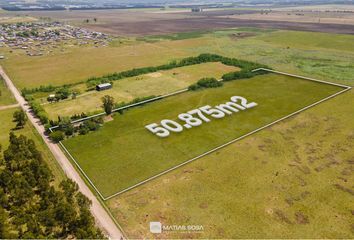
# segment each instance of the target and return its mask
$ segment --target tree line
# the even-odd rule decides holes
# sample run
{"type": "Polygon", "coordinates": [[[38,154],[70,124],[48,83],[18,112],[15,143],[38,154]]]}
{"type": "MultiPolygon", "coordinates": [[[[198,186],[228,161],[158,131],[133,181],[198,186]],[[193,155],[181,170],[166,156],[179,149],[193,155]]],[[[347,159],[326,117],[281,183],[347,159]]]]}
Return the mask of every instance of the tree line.
{"type": "Polygon", "coordinates": [[[106,83],[118,80],[125,78],[132,77],[155,72],[163,70],[168,70],[181,67],[211,62],[220,62],[224,64],[229,66],[233,66],[241,68],[241,71],[237,71],[223,75],[222,78],[224,81],[228,81],[243,78],[249,78],[256,75],[262,72],[252,72],[253,69],[260,68],[269,68],[268,66],[253,62],[238,59],[234,58],[230,58],[222,56],[215,54],[210,54],[206,53],[200,55],[196,57],[189,57],[182,59],[179,61],[173,61],[167,64],[162,65],[158,66],[153,66],[140,68],[136,68],[129,70],[106,75],[99,77],[93,77],[89,78],[86,82],[88,88],[91,88],[97,85],[102,83],[106,83]]]}
{"type": "Polygon", "coordinates": [[[12,131],[9,138],[9,146],[0,156],[0,238],[36,239],[43,238],[58,238],[95,239],[104,237],[100,230],[96,227],[94,219],[90,212],[91,201],[78,190],[78,185],[69,179],[63,180],[56,188],[53,183],[54,178],[41,153],[37,148],[34,141],[22,135],[17,137],[12,131]]]}
{"type": "MultiPolygon", "coordinates": [[[[140,68],[135,68],[130,70],[109,74],[99,77],[92,77],[86,80],[86,84],[89,89],[93,89],[97,85],[103,83],[108,83],[125,78],[132,77],[155,72],[163,70],[170,70],[176,68],[210,62],[220,62],[226,65],[233,66],[241,68],[241,71],[234,72],[225,74],[222,78],[226,81],[238,79],[243,78],[248,78],[261,73],[261,72],[256,73],[252,73],[251,70],[258,68],[269,68],[268,66],[261,64],[249,61],[242,60],[234,58],[230,58],[215,54],[205,53],[195,57],[190,57],[184,58],[178,61],[176,60],[169,63],[157,66],[144,67],[140,68]]],[[[37,92],[53,92],[59,89],[64,88],[69,88],[76,85],[83,83],[84,82],[76,82],[78,83],[67,84],[60,86],[55,86],[51,85],[45,86],[41,85],[40,87],[31,89],[25,88],[21,91],[24,96],[33,94],[37,92]]]]}

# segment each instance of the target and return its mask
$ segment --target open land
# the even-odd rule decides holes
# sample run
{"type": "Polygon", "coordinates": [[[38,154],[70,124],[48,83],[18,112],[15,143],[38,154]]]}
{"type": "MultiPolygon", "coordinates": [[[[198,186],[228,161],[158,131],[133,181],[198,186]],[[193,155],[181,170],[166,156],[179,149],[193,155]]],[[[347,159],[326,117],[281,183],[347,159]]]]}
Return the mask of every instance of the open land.
{"type": "MultiPolygon", "coordinates": [[[[82,113],[102,111],[102,105],[101,98],[106,95],[113,96],[116,102],[128,102],[138,97],[155,95],[155,96],[167,94],[178,90],[186,88],[190,85],[193,84],[203,77],[212,77],[220,79],[223,74],[236,71],[238,68],[224,65],[220,63],[205,63],[202,64],[178,68],[170,70],[147,74],[136,77],[123,79],[114,83],[113,88],[106,91],[99,92],[95,91],[90,91],[80,95],[76,98],[44,105],[43,107],[49,115],[50,119],[57,119],[58,116],[69,116],[82,113]]],[[[85,92],[86,84],[74,86],[74,89],[78,89],[82,88],[85,92]]],[[[42,101],[46,101],[46,99],[42,99],[42,101]]]]}
{"type": "MultiPolygon", "coordinates": [[[[352,214],[354,209],[350,204],[353,198],[353,140],[354,132],[352,104],[354,95],[352,90],[329,101],[190,164],[108,201],[110,210],[131,238],[147,237],[152,238],[279,238],[353,238],[352,214]],[[160,221],[164,224],[192,224],[203,225],[204,231],[197,233],[166,232],[160,235],[149,234],[148,225],[150,221],[160,221]]],[[[98,24],[87,24],[88,27],[118,34],[128,33],[140,35],[147,34],[151,35],[180,30],[207,29],[207,25],[214,27],[259,26],[264,29],[245,28],[213,31],[203,31],[165,36],[135,38],[121,38],[98,50],[92,46],[63,47],[61,51],[39,57],[31,58],[18,51],[9,52],[3,49],[9,58],[0,61],[19,88],[51,84],[59,85],[84,81],[90,77],[154,64],[158,65],[172,60],[207,52],[264,63],[278,70],[290,72],[353,86],[354,72],[354,37],[350,35],[278,30],[273,29],[280,28],[349,33],[353,33],[352,25],[308,23],[290,23],[282,21],[267,21],[223,19],[216,13],[206,21],[204,13],[189,19],[160,19],[142,23],[137,20],[127,23],[100,22],[103,16],[99,17],[98,24]]],[[[104,126],[102,130],[116,124],[129,115],[146,108],[132,109],[104,126]]],[[[77,20],[77,25],[83,25],[82,18],[77,20]]],[[[85,137],[101,133],[96,132],[85,137]]],[[[10,113],[6,121],[11,119],[10,113]]]]}
{"type": "MultiPolygon", "coordinates": [[[[4,19],[9,19],[13,18],[14,21],[22,16],[23,19],[34,17],[37,19],[49,19],[56,20],[80,26],[84,26],[91,29],[111,34],[121,35],[125,36],[130,35],[148,35],[172,33],[189,31],[204,30],[235,27],[254,27],[296,30],[319,31],[342,33],[353,33],[353,26],[342,26],[344,21],[340,20],[347,17],[348,13],[334,12],[335,16],[330,17],[331,20],[327,20],[327,24],[315,22],[311,23],[295,24],[287,21],[286,17],[282,18],[277,18],[272,21],[262,22],[261,20],[248,18],[244,19],[233,19],[235,17],[252,14],[264,16],[267,20],[267,16],[262,14],[263,9],[228,9],[211,11],[207,11],[199,13],[193,13],[182,11],[176,11],[172,12],[166,11],[151,11],[149,8],[144,10],[98,10],[76,11],[35,11],[31,12],[31,17],[28,16],[28,12],[16,12],[16,14],[9,12],[2,13],[4,19]],[[88,18],[89,22],[85,22],[88,18]],[[92,20],[97,18],[97,21],[92,20]]],[[[274,9],[285,13],[290,10],[285,10],[274,9]]],[[[31,21],[34,19],[29,19],[26,21],[31,21]]]]}
{"type": "Polygon", "coordinates": [[[312,75],[315,71],[320,73],[319,78],[332,79],[349,83],[354,76],[352,68],[353,62],[354,47],[351,43],[354,39],[352,35],[303,32],[258,30],[250,28],[241,28],[207,33],[197,33],[173,36],[172,40],[160,37],[147,37],[140,40],[132,40],[119,44],[119,40],[115,40],[109,47],[97,48],[88,46],[65,48],[64,52],[32,58],[16,52],[7,59],[1,61],[2,65],[14,81],[18,89],[37,87],[41,85],[60,85],[81,82],[93,76],[100,76],[110,73],[141,67],[163,64],[172,60],[195,55],[207,52],[244,59],[277,66],[284,71],[293,72],[300,68],[306,73],[312,75]],[[348,68],[347,72],[342,70],[348,68]]]}
{"type": "Polygon", "coordinates": [[[137,108],[128,111],[121,116],[116,116],[113,122],[106,123],[101,130],[85,136],[79,136],[66,140],[64,144],[105,197],[123,190],[166,170],[254,130],[333,94],[340,91],[339,87],[314,83],[309,81],[280,75],[269,74],[250,79],[228,82],[220,88],[185,93],[137,108]],[[175,119],[178,114],[206,105],[214,106],[229,101],[231,96],[242,96],[259,104],[256,108],[221,119],[214,120],[206,124],[163,139],[156,136],[147,131],[144,126],[164,119],[175,119]]]}
{"type": "Polygon", "coordinates": [[[180,169],[170,173],[134,190],[108,201],[109,207],[132,239],[143,236],[150,238],[301,238],[353,238],[352,211],[353,153],[353,112],[347,103],[353,102],[354,94],[350,92],[320,105],[315,108],[243,140],[180,169]],[[149,221],[160,221],[166,225],[203,225],[204,231],[197,233],[165,232],[161,234],[150,234],[149,229],[149,221]]]}
{"type": "MultiPolygon", "coordinates": [[[[354,34],[354,27],[350,22],[349,24],[340,20],[353,13],[339,12],[329,14],[331,19],[324,22],[291,22],[287,21],[288,14],[282,18],[270,19],[267,22],[262,19],[235,19],[235,17],[251,14],[259,14],[267,19],[266,15],[261,14],[264,9],[246,9],[240,10],[228,9],[230,10],[208,11],[197,13],[176,12],[163,14],[150,11],[131,11],[117,10],[83,11],[73,11],[33,12],[32,14],[39,18],[48,17],[56,20],[68,22],[89,28],[94,30],[111,34],[127,36],[128,35],[152,35],[191,31],[217,29],[224,28],[247,27],[270,28],[288,30],[296,30],[354,34]],[[84,22],[87,19],[92,19],[97,18],[97,22],[90,21],[89,23],[84,22]]],[[[309,17],[303,16],[305,19],[309,17]]],[[[285,12],[289,10],[282,10],[285,12]]]]}
{"type": "MultiPolygon", "coordinates": [[[[351,102],[354,98],[353,91],[345,94],[232,145],[226,148],[110,200],[108,204],[112,212],[120,222],[130,237],[179,238],[203,238],[262,237],[277,238],[281,237],[298,238],[307,238],[353,237],[353,227],[350,223],[352,216],[352,187],[349,183],[353,181],[352,165],[353,161],[353,114],[351,102]],[[197,224],[204,226],[204,231],[197,233],[187,233],[173,232],[156,235],[149,233],[148,227],[149,221],[160,221],[164,224],[197,224]],[[220,164],[221,159],[226,162],[220,164]]],[[[346,84],[353,86],[354,73],[352,36],[334,34],[280,31],[261,33],[257,32],[256,36],[239,39],[230,38],[227,45],[221,44],[230,33],[215,32],[214,42],[209,44],[219,53],[227,51],[229,55],[265,63],[277,69],[346,84]]],[[[201,45],[198,51],[207,49],[201,45]]]]}
{"type": "Polygon", "coordinates": [[[245,14],[241,15],[227,16],[227,18],[246,20],[253,21],[251,20],[260,21],[280,21],[300,23],[310,23],[333,24],[341,24],[354,25],[354,12],[335,12],[331,13],[327,12],[315,12],[309,11],[311,12],[287,11],[273,11],[268,12],[264,13],[264,12],[259,13],[245,14]]]}

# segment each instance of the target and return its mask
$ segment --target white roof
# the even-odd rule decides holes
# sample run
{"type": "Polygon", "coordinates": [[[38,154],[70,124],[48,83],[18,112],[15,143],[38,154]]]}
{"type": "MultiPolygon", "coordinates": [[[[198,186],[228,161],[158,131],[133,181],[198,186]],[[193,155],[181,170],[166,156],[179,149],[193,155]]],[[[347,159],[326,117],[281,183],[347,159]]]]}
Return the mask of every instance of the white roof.
{"type": "Polygon", "coordinates": [[[102,88],[103,87],[111,86],[111,83],[101,83],[103,84],[99,84],[98,87],[102,88]]]}

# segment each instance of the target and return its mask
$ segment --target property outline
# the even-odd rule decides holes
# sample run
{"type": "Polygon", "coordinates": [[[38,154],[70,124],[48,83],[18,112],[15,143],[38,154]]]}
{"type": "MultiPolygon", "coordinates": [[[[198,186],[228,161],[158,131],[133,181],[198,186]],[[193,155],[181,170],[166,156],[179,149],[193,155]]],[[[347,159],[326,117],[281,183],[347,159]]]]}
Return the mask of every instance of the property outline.
{"type": "MultiPolygon", "coordinates": [[[[252,72],[261,71],[265,71],[278,74],[302,79],[335,86],[340,87],[344,89],[327,97],[320,100],[302,108],[281,118],[274,121],[245,134],[230,141],[214,148],[204,153],[190,159],[182,163],[161,172],[140,182],[120,191],[105,197],[101,193],[84,171],[76,160],[70,153],[61,141],[59,143],[62,148],[63,148],[65,153],[69,156],[80,171],[93,188],[101,198],[104,201],[108,200],[155,179],[159,177],[177,169],[194,161],[217,151],[223,148],[247,137],[267,128],[276,124],[282,121],[292,117],[304,111],[320,104],[324,102],[348,91],[352,89],[352,87],[346,85],[334,83],[330,82],[307,77],[302,76],[279,71],[269,69],[265,68],[259,68],[252,70],[252,72]]],[[[187,92],[189,89],[183,89],[178,91],[139,102],[122,107],[114,109],[113,112],[115,112],[133,107],[158,100],[162,99],[182,93],[187,92]]],[[[106,114],[104,112],[99,114],[72,121],[72,123],[76,123],[80,122],[99,116],[106,114]]],[[[55,126],[48,129],[51,132],[59,126],[55,126]]]]}

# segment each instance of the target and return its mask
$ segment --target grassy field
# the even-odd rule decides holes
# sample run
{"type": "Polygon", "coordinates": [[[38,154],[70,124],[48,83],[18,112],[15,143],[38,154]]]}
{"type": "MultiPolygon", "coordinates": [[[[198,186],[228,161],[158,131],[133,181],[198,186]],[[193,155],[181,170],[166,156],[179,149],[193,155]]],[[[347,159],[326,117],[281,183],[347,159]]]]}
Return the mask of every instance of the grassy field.
{"type": "MultiPolygon", "coordinates": [[[[107,202],[113,214],[131,238],[149,237],[154,238],[187,238],[194,237],[205,238],[209,237],[220,238],[267,238],[353,238],[352,213],[352,190],[353,174],[352,170],[353,148],[353,117],[352,105],[354,94],[350,92],[309,110],[302,114],[263,131],[145,185],[113,199],[107,202]],[[149,235],[148,222],[157,220],[167,224],[203,224],[205,230],[202,234],[174,233],[158,235],[149,235]]],[[[34,87],[43,84],[61,84],[82,81],[89,77],[140,66],[157,65],[173,59],[196,55],[207,52],[264,63],[276,69],[354,86],[354,55],[353,46],[354,36],[322,33],[266,30],[244,28],[222,31],[155,37],[137,41],[130,39],[127,44],[116,41],[107,48],[97,49],[88,47],[67,49],[63,52],[50,56],[32,58],[17,54],[5,54],[10,58],[2,62],[19,87],[34,87]],[[249,37],[239,37],[232,35],[240,32],[254,34],[249,37]]]]}
{"type": "Polygon", "coordinates": [[[236,138],[315,102],[340,90],[340,88],[328,85],[319,84],[304,80],[278,75],[270,74],[252,79],[228,82],[221,88],[190,92],[152,103],[146,106],[130,110],[121,116],[116,116],[114,121],[105,124],[102,130],[84,136],[80,136],[66,140],[64,144],[76,159],[104,196],[108,196],[131,186],[165,170],[236,138]],[[229,101],[230,97],[235,95],[244,96],[250,101],[254,101],[258,103],[257,107],[222,119],[214,120],[195,129],[185,130],[179,134],[175,134],[165,139],[157,137],[146,130],[143,126],[165,119],[176,119],[177,114],[206,105],[214,106],[229,101]]]}
{"type": "MultiPolygon", "coordinates": [[[[117,71],[127,70],[132,68],[162,64],[174,59],[197,55],[201,53],[215,53],[226,56],[254,61],[274,66],[287,71],[315,74],[322,78],[337,81],[351,82],[354,77],[353,65],[354,59],[354,51],[353,46],[354,36],[334,34],[305,32],[260,30],[249,28],[241,28],[232,30],[218,31],[204,34],[198,33],[183,34],[182,40],[174,40],[175,34],[162,40],[158,37],[151,41],[147,38],[147,42],[130,40],[118,45],[119,40],[107,47],[102,48],[88,47],[80,47],[64,48],[63,52],[34,58],[15,53],[9,54],[8,58],[2,61],[2,65],[20,89],[27,87],[36,87],[49,84],[58,85],[83,81],[92,76],[99,76],[117,71]],[[256,34],[255,36],[235,38],[229,35],[240,32],[256,34]]],[[[182,38],[178,35],[177,39],[182,38]]]]}
{"type": "MultiPolygon", "coordinates": [[[[229,72],[238,71],[236,67],[229,66],[218,63],[207,63],[196,65],[178,68],[172,70],[162,71],[158,72],[125,79],[114,82],[113,88],[102,92],[92,91],[84,93],[75,99],[72,99],[50,104],[45,104],[44,108],[51,119],[57,119],[57,116],[70,116],[74,114],[78,114],[85,112],[102,111],[102,103],[101,98],[106,95],[114,96],[116,102],[128,102],[138,97],[156,95],[163,95],[181,89],[186,88],[200,79],[204,77],[214,77],[218,79],[224,74],[229,72]]],[[[85,91],[86,85],[82,84],[74,87],[76,89],[83,91],[85,91]]],[[[45,97],[42,102],[46,101],[45,97]]]]}
{"type": "Polygon", "coordinates": [[[17,103],[16,102],[13,96],[10,91],[9,91],[2,78],[0,76],[0,106],[4,106],[9,105],[17,103]]]}
{"type": "Polygon", "coordinates": [[[175,238],[180,239],[195,238],[353,238],[352,214],[353,206],[352,184],[354,180],[353,171],[353,156],[354,112],[344,103],[353,102],[354,96],[352,91],[301,114],[245,139],[180,169],[172,172],[147,184],[108,201],[108,205],[130,238],[175,238]],[[166,225],[203,225],[204,229],[201,233],[164,232],[163,234],[150,234],[149,229],[149,221],[160,221],[166,225]]]}
{"type": "Polygon", "coordinates": [[[4,151],[8,145],[9,134],[12,129],[16,135],[24,135],[31,139],[35,141],[37,148],[42,154],[44,159],[47,163],[51,170],[54,176],[55,183],[58,184],[60,181],[65,179],[65,175],[57,162],[34,127],[28,122],[23,129],[15,130],[13,128],[17,125],[13,121],[13,114],[18,108],[2,110],[0,112],[0,146],[1,144],[4,151]]]}

